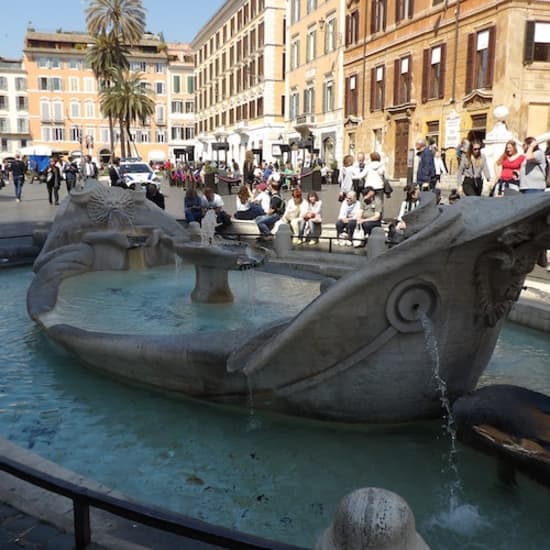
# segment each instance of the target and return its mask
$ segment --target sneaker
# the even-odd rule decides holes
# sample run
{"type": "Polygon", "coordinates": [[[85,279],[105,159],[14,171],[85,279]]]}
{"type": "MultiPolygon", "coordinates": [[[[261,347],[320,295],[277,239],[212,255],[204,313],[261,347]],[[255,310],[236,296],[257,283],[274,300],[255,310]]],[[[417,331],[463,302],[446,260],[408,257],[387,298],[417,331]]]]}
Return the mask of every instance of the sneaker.
{"type": "Polygon", "coordinates": [[[344,243],[345,246],[353,246],[353,242],[349,240],[346,240],[344,243]]]}
{"type": "Polygon", "coordinates": [[[16,202],[19,203],[22,201],[18,198],[16,198],[16,202]]]}
{"type": "Polygon", "coordinates": [[[295,237],[292,240],[292,244],[295,245],[301,244],[302,241],[299,238],[295,237]]]}
{"type": "Polygon", "coordinates": [[[317,240],[319,239],[310,239],[308,243],[310,245],[317,245],[319,241],[317,240]]]}

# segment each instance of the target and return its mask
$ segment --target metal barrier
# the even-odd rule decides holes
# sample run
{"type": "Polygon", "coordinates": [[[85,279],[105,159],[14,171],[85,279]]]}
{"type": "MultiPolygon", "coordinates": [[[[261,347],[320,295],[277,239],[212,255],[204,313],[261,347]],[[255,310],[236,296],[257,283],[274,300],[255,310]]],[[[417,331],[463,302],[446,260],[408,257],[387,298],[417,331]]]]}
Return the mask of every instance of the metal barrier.
{"type": "MultiPolygon", "coordinates": [[[[255,241],[258,237],[262,237],[260,233],[256,234],[246,233],[233,233],[226,231],[222,232],[224,233],[219,233],[221,237],[232,239],[243,242],[253,240],[255,241]]],[[[327,237],[322,235],[314,238],[319,242],[324,241],[328,241],[328,253],[332,253],[334,245],[333,243],[342,240],[335,236],[327,237]]],[[[352,239],[351,241],[355,243],[358,239],[352,239]]],[[[312,248],[308,249],[313,251],[319,249],[312,248]]],[[[362,241],[367,241],[364,239],[360,239],[362,241]]],[[[301,250],[309,250],[304,248],[301,250]]],[[[362,244],[361,248],[364,246],[362,244]]]]}
{"type": "Polygon", "coordinates": [[[0,470],[39,487],[72,500],[75,543],[76,550],[85,550],[91,542],[90,507],[101,509],[114,515],[166,532],[229,549],[248,550],[304,550],[303,548],[258,537],[230,529],[214,525],[186,516],[128,501],[80,486],[5,457],[0,457],[0,470]]]}

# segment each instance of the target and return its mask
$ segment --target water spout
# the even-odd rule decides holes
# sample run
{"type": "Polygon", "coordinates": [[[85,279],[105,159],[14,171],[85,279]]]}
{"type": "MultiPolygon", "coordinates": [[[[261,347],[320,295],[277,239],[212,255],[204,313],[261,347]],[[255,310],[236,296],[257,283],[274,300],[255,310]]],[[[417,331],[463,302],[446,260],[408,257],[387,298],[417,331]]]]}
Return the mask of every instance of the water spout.
{"type": "Polygon", "coordinates": [[[440,371],[440,357],[438,343],[435,335],[434,326],[431,320],[421,307],[417,306],[418,316],[423,328],[426,348],[433,365],[433,375],[437,385],[441,406],[443,410],[443,417],[444,421],[443,428],[450,442],[450,450],[447,459],[447,468],[451,474],[452,478],[448,485],[449,491],[449,513],[451,513],[459,507],[459,496],[462,491],[462,486],[457,465],[456,429],[447,390],[447,384],[440,371]]]}
{"type": "Polygon", "coordinates": [[[210,209],[206,213],[202,220],[201,225],[200,231],[201,243],[204,246],[208,246],[214,244],[215,231],[217,223],[215,210],[210,209]]]}

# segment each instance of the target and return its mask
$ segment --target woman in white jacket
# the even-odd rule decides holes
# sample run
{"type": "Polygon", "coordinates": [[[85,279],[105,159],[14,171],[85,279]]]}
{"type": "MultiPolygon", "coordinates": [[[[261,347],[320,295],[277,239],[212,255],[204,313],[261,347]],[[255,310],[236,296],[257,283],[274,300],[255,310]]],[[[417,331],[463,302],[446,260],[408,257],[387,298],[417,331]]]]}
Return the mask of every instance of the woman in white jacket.
{"type": "Polygon", "coordinates": [[[365,181],[364,188],[370,187],[376,191],[383,190],[384,186],[385,167],[381,160],[380,154],[377,152],[372,152],[370,155],[370,161],[366,167],[365,181]]]}
{"type": "Polygon", "coordinates": [[[290,225],[292,232],[294,236],[293,240],[293,244],[297,244],[301,242],[301,239],[297,237],[301,232],[301,227],[300,226],[303,221],[303,217],[307,210],[308,206],[307,201],[303,199],[302,192],[299,188],[295,188],[292,193],[292,197],[286,205],[285,211],[282,217],[282,220],[290,225]]]}

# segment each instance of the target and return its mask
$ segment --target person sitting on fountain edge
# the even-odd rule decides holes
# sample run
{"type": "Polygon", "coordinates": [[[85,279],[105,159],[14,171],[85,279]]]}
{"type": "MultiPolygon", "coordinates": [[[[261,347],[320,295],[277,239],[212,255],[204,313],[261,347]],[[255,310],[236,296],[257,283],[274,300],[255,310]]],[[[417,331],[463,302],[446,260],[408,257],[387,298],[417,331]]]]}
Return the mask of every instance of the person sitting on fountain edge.
{"type": "Polygon", "coordinates": [[[285,208],[285,203],[279,193],[279,181],[272,181],[270,185],[272,193],[269,208],[265,216],[260,216],[255,220],[261,234],[258,240],[266,240],[272,237],[271,232],[276,223],[280,219],[284,212],[285,208]]]}
{"type": "MultiPolygon", "coordinates": [[[[370,186],[366,186],[364,189],[364,199],[357,217],[357,223],[360,224],[363,230],[365,237],[368,238],[375,227],[381,227],[383,216],[383,206],[384,194],[382,189],[376,190],[370,186]]],[[[354,243],[354,246],[358,247],[366,245],[366,239],[361,242],[354,243]]]]}
{"type": "Polygon", "coordinates": [[[154,203],[163,210],[165,209],[165,198],[158,188],[156,184],[152,183],[148,183],[146,191],[146,198],[154,203]]]}
{"type": "Polygon", "coordinates": [[[202,217],[203,210],[202,207],[202,200],[198,193],[194,184],[191,184],[186,191],[184,199],[184,208],[185,218],[188,224],[191,223],[196,222],[200,224],[202,217]]]}
{"type": "Polygon", "coordinates": [[[357,218],[360,212],[360,204],[357,200],[356,193],[353,191],[348,191],[341,205],[337,220],[335,224],[338,239],[337,244],[340,245],[352,246],[353,242],[352,240],[354,231],[357,223],[357,218]]]}
{"type": "Polygon", "coordinates": [[[218,231],[226,227],[231,224],[230,215],[224,211],[224,202],[220,195],[214,192],[214,190],[210,187],[206,187],[204,190],[204,195],[202,198],[202,207],[205,214],[208,209],[211,209],[215,211],[217,224],[216,231],[218,231]]]}

